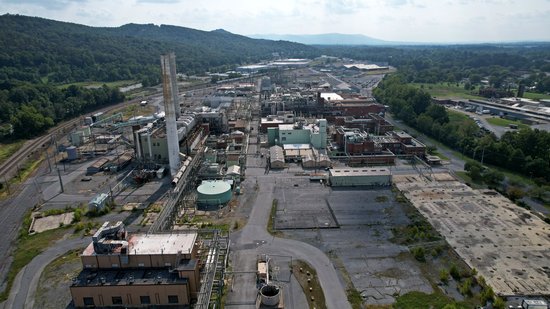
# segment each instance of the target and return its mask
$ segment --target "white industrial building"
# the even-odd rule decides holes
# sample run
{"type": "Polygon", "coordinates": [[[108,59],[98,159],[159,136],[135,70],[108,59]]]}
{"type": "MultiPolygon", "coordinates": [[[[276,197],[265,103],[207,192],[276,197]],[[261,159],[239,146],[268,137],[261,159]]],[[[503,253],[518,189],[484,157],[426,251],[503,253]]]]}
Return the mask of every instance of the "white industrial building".
{"type": "Polygon", "coordinates": [[[392,174],[390,170],[386,168],[348,168],[329,169],[329,181],[332,186],[387,186],[391,185],[392,174]]]}

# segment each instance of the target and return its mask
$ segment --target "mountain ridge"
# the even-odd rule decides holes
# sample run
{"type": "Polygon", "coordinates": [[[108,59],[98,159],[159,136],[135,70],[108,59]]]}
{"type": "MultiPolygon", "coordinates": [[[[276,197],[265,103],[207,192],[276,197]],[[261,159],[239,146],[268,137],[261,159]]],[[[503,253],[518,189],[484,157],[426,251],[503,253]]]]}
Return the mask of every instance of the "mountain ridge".
{"type": "Polygon", "coordinates": [[[281,40],[299,43],[309,45],[401,45],[410,44],[412,43],[388,41],[360,34],[325,33],[320,34],[309,34],[305,35],[283,34],[253,34],[248,36],[252,38],[259,39],[281,40]]]}

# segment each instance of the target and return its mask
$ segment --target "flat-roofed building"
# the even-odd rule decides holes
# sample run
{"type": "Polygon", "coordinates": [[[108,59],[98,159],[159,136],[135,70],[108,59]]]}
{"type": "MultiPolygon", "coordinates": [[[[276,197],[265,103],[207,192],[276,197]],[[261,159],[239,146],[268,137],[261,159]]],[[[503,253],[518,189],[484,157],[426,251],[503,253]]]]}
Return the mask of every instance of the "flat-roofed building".
{"type": "Polygon", "coordinates": [[[392,176],[390,170],[386,168],[356,168],[351,167],[347,168],[329,169],[329,179],[331,186],[390,186],[392,176]]]}
{"type": "Polygon", "coordinates": [[[186,308],[197,295],[200,287],[199,266],[197,255],[197,232],[173,232],[169,234],[136,234],[129,237],[121,221],[111,226],[107,221],[93,236],[92,241],[82,253],[81,258],[83,269],[73,282],[70,289],[74,304],[76,308],[91,307],[137,307],[160,306],[164,308],[186,308]]]}

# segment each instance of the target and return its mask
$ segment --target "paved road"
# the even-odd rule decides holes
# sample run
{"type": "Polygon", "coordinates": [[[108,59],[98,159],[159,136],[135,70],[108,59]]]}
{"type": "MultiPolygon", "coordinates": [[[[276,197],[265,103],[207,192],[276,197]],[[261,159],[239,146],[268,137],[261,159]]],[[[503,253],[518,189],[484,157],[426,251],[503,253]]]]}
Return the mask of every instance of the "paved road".
{"type": "MultiPolygon", "coordinates": [[[[233,235],[232,240],[234,244],[239,245],[254,244],[252,243],[260,244],[257,248],[257,253],[285,255],[308,262],[317,272],[318,278],[325,294],[327,308],[351,308],[348,302],[344,287],[342,286],[335,269],[328,257],[319,249],[311,245],[299,241],[275,237],[267,233],[266,229],[274,196],[273,194],[276,183],[276,177],[270,177],[260,176],[258,177],[250,177],[246,180],[258,181],[258,192],[248,223],[243,230],[233,235]]],[[[284,174],[278,174],[282,177],[288,176],[284,174]]],[[[239,256],[239,252],[235,255],[239,256]]],[[[246,252],[243,254],[250,254],[246,252]]]]}
{"type": "Polygon", "coordinates": [[[59,256],[74,248],[83,247],[91,242],[88,236],[84,238],[76,238],[65,240],[61,240],[57,243],[39,255],[20,271],[15,280],[8,300],[4,304],[4,309],[15,308],[34,308],[34,298],[40,277],[45,267],[59,256]]]}
{"type": "MultiPolygon", "coordinates": [[[[310,264],[317,272],[318,278],[325,295],[327,308],[351,308],[347,298],[345,290],[331,261],[320,249],[306,243],[289,239],[275,237],[269,234],[266,230],[274,197],[274,190],[277,185],[277,178],[288,178],[290,174],[280,173],[266,174],[264,168],[252,167],[259,166],[259,160],[265,160],[260,157],[249,156],[247,160],[246,179],[242,184],[245,191],[253,195],[250,201],[252,207],[247,224],[243,229],[231,235],[233,269],[239,271],[255,271],[257,256],[261,254],[289,256],[295,259],[303,260],[310,264]]],[[[239,286],[234,288],[228,296],[227,303],[238,304],[238,308],[254,308],[250,300],[255,299],[256,291],[253,283],[247,282],[239,282],[239,286]]],[[[257,150],[257,144],[249,144],[248,154],[254,154],[257,150]]],[[[290,307],[300,308],[294,302],[290,307]]],[[[295,301],[299,301],[302,297],[295,296],[295,301]]],[[[257,130],[257,125],[253,123],[254,130],[257,130]]]]}
{"type": "Polygon", "coordinates": [[[2,227],[2,231],[0,234],[0,262],[0,282],[2,283],[1,290],[5,289],[5,282],[8,271],[12,261],[11,255],[12,251],[12,247],[15,243],[20,226],[26,212],[34,206],[38,201],[39,197],[38,190],[34,184],[29,180],[27,183],[22,185],[23,187],[21,192],[16,196],[0,202],[0,226],[2,227]]]}

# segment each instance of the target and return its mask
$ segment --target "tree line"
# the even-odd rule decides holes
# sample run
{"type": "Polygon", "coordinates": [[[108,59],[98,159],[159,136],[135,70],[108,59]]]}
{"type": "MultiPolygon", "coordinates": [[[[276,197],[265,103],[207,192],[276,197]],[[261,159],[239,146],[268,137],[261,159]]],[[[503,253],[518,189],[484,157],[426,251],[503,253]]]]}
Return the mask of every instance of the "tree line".
{"type": "Polygon", "coordinates": [[[95,89],[88,89],[73,85],[63,89],[47,84],[16,83],[2,82],[0,86],[0,123],[8,124],[0,127],[0,139],[5,141],[22,138],[30,138],[41,134],[46,130],[62,120],[69,119],[104,106],[123,102],[124,96],[120,91],[105,86],[95,89]]]}
{"type": "Polygon", "coordinates": [[[374,91],[375,98],[383,104],[390,106],[390,110],[397,118],[401,119],[407,124],[458,151],[476,160],[482,160],[486,163],[505,168],[533,178],[541,182],[550,182],[550,132],[528,128],[507,132],[499,139],[494,134],[481,131],[476,125],[469,121],[457,122],[450,122],[448,113],[444,106],[432,103],[429,93],[406,84],[406,77],[400,74],[395,74],[385,78],[374,91]]]}

